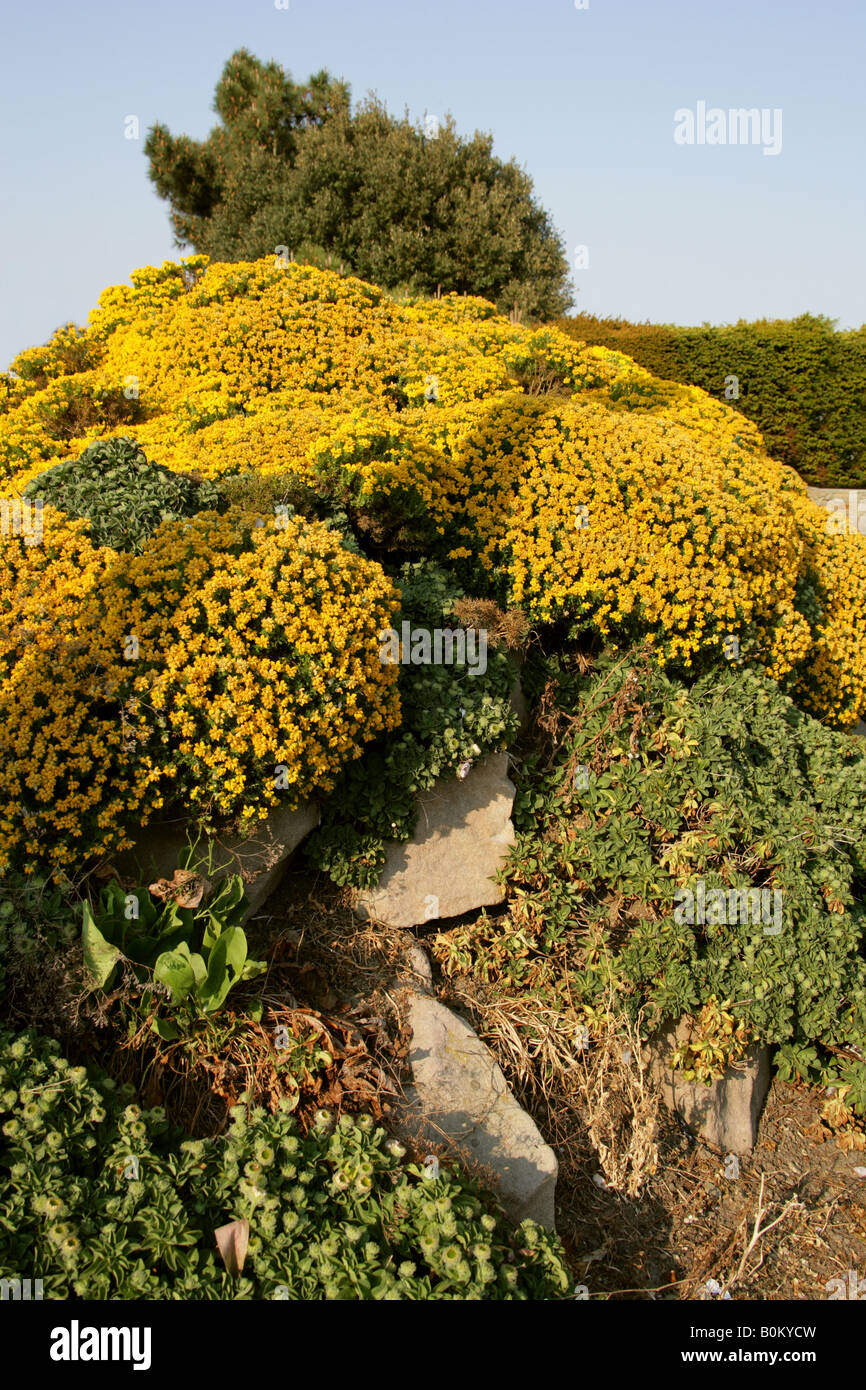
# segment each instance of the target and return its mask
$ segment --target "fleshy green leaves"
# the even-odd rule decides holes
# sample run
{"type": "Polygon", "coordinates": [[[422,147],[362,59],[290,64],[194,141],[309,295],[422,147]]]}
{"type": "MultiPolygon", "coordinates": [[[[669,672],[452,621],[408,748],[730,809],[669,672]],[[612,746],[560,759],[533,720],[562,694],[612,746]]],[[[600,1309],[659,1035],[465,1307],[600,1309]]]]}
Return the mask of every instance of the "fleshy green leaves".
{"type": "Polygon", "coordinates": [[[50,468],[28,484],[24,494],[27,498],[39,498],[71,516],[88,519],[95,544],[140,554],[146,541],[165,520],[175,520],[219,505],[220,495],[214,483],[173,473],[164,466],[148,462],[143,452],[132,439],[116,438],[91,444],[77,460],[67,460],[50,468]]]}
{"type": "MultiPolygon", "coordinates": [[[[146,988],[148,1005],[160,991],[178,1018],[213,1013],[223,1005],[230,990],[242,980],[253,978],[265,969],[265,963],[249,959],[247,939],[240,925],[247,906],[240,875],[225,876],[196,908],[181,908],[175,899],[160,900],[143,888],[127,894],[115,880],[104,889],[95,913],[85,905],[82,938],[86,963],[97,989],[106,987],[120,960],[129,965],[138,982],[146,988]]],[[[159,1036],[167,1040],[178,1035],[177,1022],[159,1017],[151,1021],[159,1036]]]]}
{"type": "MultiPolygon", "coordinates": [[[[435,1177],[408,1159],[405,1149],[368,1115],[321,1116],[321,1121],[303,1129],[291,1116],[292,1097],[285,1097],[274,1113],[239,1104],[223,1134],[203,1140],[184,1139],[161,1110],[130,1104],[132,1088],[118,1087],[96,1067],[70,1067],[56,1043],[31,1032],[0,1034],[0,1087],[4,1125],[4,1219],[0,1224],[0,1265],[5,1270],[37,1269],[48,1299],[284,1299],[292,1301],[410,1299],[553,1299],[569,1295],[570,1283],[559,1239],[528,1220],[512,1230],[490,1196],[456,1165],[442,1165],[435,1177]],[[26,1118],[34,1104],[42,1114],[38,1130],[26,1118]]],[[[178,1035],[162,1020],[157,1031],[167,1041],[178,1035]]],[[[225,957],[239,963],[237,937],[225,957]]]]}
{"type": "Polygon", "coordinates": [[[158,957],[154,967],[154,980],[164,984],[170,990],[172,1002],[176,1004],[183,1003],[195,989],[197,983],[205,979],[207,971],[202,957],[191,953],[185,941],[171,952],[165,952],[158,957]]]}

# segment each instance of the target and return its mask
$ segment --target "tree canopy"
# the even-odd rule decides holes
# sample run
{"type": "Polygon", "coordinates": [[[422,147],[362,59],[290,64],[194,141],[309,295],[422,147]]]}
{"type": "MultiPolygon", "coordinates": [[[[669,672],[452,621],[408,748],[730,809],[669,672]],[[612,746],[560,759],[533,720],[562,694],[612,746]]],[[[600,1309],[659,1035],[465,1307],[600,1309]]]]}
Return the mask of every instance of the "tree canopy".
{"type": "Polygon", "coordinates": [[[221,261],[254,260],[285,246],[296,259],[333,265],[390,289],[403,288],[412,293],[456,292],[482,296],[525,317],[548,318],[564,312],[571,300],[564,246],[548,215],[534,200],[532,181],[514,160],[502,161],[493,154],[492,136],[476,132],[471,139],[458,135],[451,118],[425,126],[392,116],[374,95],[352,109],[349,86],[322,70],[301,87],[275,62],[263,63],[242,48],[226,64],[216,90],[214,108],[221,121],[202,142],[173,134],[161,123],[150,128],[145,146],[152,182],[169,205],[177,243],[221,261]]]}

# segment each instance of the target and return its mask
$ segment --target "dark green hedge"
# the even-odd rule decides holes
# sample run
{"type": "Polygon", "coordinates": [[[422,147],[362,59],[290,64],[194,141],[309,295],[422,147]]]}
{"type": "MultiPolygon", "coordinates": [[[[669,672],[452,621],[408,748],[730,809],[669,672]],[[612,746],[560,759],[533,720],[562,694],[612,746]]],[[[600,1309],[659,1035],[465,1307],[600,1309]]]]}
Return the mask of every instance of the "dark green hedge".
{"type": "Polygon", "coordinates": [[[729,326],[679,327],[581,315],[559,321],[558,326],[574,337],[622,351],[659,376],[698,386],[724,400],[726,377],[737,376],[740,398],[729,403],[753,420],[763,432],[769,455],[795,468],[810,485],[866,487],[866,328],[838,332],[830,319],[806,314],[792,320],[742,322],[729,326]]]}

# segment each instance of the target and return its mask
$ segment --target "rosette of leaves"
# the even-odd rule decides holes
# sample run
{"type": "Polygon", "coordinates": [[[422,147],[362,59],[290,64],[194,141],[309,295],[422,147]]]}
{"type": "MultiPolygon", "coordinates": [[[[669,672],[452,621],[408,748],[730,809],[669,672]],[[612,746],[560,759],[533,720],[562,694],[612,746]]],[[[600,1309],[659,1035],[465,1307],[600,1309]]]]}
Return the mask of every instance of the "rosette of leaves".
{"type": "Polygon", "coordinates": [[[162,465],[149,463],[143,450],[131,439],[117,438],[92,443],[77,459],[59,463],[29,482],[23,496],[41,500],[73,517],[88,520],[95,544],[140,554],[146,542],[164,521],[190,516],[202,510],[217,509],[221,501],[218,487],[211,481],[175,473],[162,465]]]}
{"type": "Polygon", "coordinates": [[[232,987],[265,971],[265,963],[249,959],[247,938],[240,924],[247,906],[240,875],[225,876],[211,894],[206,891],[190,894],[188,885],[162,898],[154,895],[156,885],[127,894],[115,879],[105,886],[95,907],[84,904],[82,938],[85,961],[96,988],[107,990],[125,965],[145,988],[141,1006],[149,1010],[160,995],[167,998],[172,1018],[156,1017],[152,1025],[161,1038],[171,1040],[181,1035],[178,1025],[199,1014],[210,1014],[222,1007],[232,987]]]}
{"type": "Polygon", "coordinates": [[[0,1225],[0,1276],[34,1275],[44,1281],[44,1298],[216,1300],[551,1300],[567,1297],[571,1286],[558,1237],[526,1220],[515,1231],[505,1222],[492,1196],[457,1169],[442,1168],[435,1179],[367,1116],[339,1118],[321,1110],[306,1135],[283,1100],[274,1114],[236,1105],[228,1130],[214,1139],[191,1140],[169,1124],[163,1109],[139,1109],[129,1087],[119,1087],[95,1066],[70,1066],[56,1042],[33,1033],[0,1033],[0,1159],[4,1190],[4,1218],[0,1225]],[[249,1240],[241,1268],[228,1272],[215,1245],[214,1232],[232,1223],[248,1223],[249,1240]]]}

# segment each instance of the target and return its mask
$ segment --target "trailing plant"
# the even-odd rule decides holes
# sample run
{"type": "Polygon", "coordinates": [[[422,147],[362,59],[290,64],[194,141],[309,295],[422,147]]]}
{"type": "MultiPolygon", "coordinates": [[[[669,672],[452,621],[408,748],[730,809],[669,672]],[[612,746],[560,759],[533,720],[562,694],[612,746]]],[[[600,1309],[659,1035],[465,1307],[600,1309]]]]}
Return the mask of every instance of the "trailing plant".
{"type": "Polygon", "coordinates": [[[455,1168],[433,1177],[367,1116],[334,1118],[323,1110],[305,1135],[283,1104],[273,1115],[241,1104],[233,1109],[229,1131],[211,1140],[186,1140],[159,1108],[139,1109],[129,1092],[93,1067],[71,1067],[55,1042],[31,1033],[0,1035],[0,1157],[7,1197],[0,1223],[0,1277],[41,1277],[45,1297],[90,1299],[493,1300],[559,1299],[571,1291],[559,1239],[528,1220],[512,1232],[489,1196],[455,1168]],[[248,1250],[233,1273],[220,1262],[214,1232],[233,1222],[248,1222],[248,1250]]]}
{"type": "Polygon", "coordinates": [[[518,978],[558,1000],[573,1021],[586,1020],[611,990],[631,1018],[642,1018],[645,1033],[687,1014],[696,1019],[685,1063],[706,1080],[752,1039],[784,1048],[792,1066],[803,1048],[843,1051],[861,1106],[866,1038],[866,903],[866,751],[861,740],[833,732],[803,713],[767,677],[745,669],[707,674],[690,686],[661,673],[642,652],[623,659],[604,654],[595,664],[561,655],[534,668],[542,744],[524,763],[513,814],[518,834],[507,872],[511,914],[480,932],[442,933],[437,950],[447,969],[518,978]]]}

